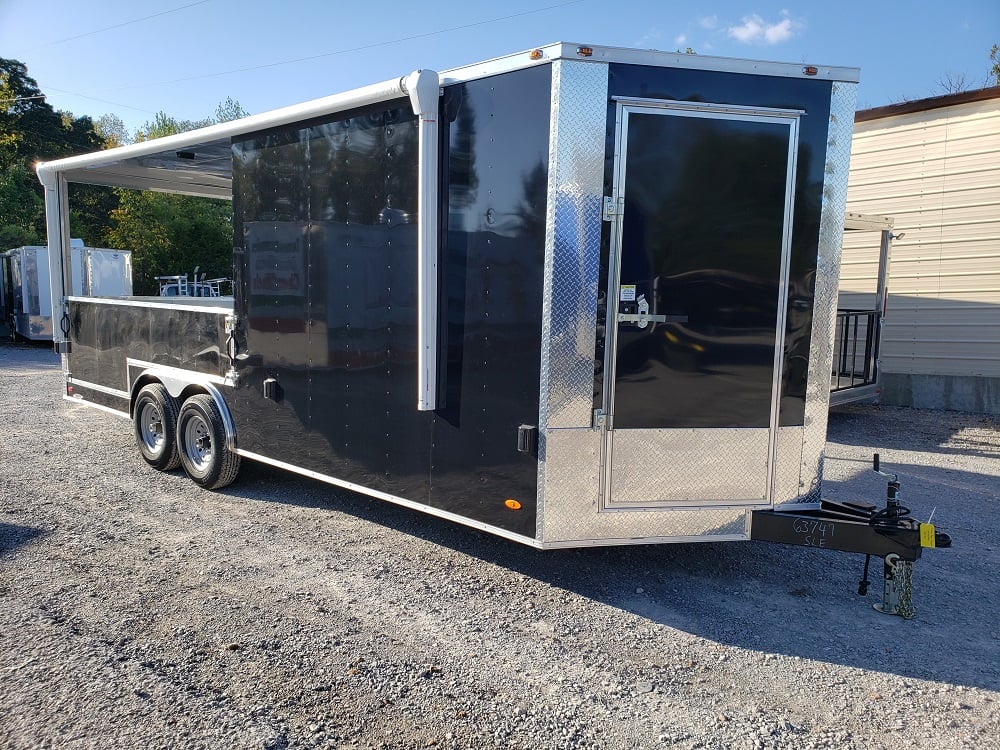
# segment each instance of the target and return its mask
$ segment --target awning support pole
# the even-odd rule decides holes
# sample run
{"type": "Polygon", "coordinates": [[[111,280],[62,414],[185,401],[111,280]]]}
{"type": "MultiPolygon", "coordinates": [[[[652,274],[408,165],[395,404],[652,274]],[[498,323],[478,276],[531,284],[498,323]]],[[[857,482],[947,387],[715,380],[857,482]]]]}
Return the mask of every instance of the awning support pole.
{"type": "Polygon", "coordinates": [[[435,71],[419,70],[400,80],[401,88],[409,95],[414,113],[419,117],[418,200],[418,379],[417,409],[421,411],[433,411],[437,406],[438,326],[438,243],[438,144],[439,76],[435,71]]]}
{"type": "Polygon", "coordinates": [[[53,340],[54,348],[57,353],[64,354],[69,352],[70,345],[68,339],[68,308],[64,268],[64,262],[68,254],[69,239],[68,198],[67,182],[64,176],[57,172],[39,170],[39,176],[44,188],[49,267],[49,275],[53,340]]]}

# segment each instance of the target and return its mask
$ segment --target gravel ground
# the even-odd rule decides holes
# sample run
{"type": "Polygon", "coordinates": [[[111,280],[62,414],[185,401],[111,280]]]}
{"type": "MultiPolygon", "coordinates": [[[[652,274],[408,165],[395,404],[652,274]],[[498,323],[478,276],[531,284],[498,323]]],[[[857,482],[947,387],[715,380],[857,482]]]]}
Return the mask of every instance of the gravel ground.
{"type": "Polygon", "coordinates": [[[219,493],[201,491],[180,473],[156,474],[141,461],[125,419],[61,401],[59,363],[47,349],[0,346],[0,746],[6,748],[294,748],[324,747],[557,748],[1000,748],[1000,601],[997,506],[1000,489],[1000,434],[996,420],[978,415],[867,407],[845,409],[830,415],[827,495],[881,501],[885,482],[868,470],[872,451],[880,450],[886,468],[902,474],[904,503],[954,536],[953,550],[929,550],[914,568],[916,615],[910,622],[873,611],[882,591],[877,579],[866,599],[855,594],[863,556],[759,543],[698,544],[542,552],[248,462],[236,484],[219,493]]]}

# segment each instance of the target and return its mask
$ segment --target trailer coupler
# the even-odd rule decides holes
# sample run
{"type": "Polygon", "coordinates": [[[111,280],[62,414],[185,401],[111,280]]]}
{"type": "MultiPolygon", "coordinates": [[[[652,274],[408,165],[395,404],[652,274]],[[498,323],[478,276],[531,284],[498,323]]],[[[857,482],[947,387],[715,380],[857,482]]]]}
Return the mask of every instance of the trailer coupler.
{"type": "Polygon", "coordinates": [[[820,509],[792,512],[768,510],[752,511],[750,539],[866,554],[864,572],[858,588],[858,595],[866,595],[869,587],[868,573],[871,555],[883,557],[883,602],[873,607],[878,611],[910,619],[915,612],[912,600],[912,582],[913,564],[921,555],[924,548],[946,548],[952,546],[949,535],[936,531],[931,522],[919,523],[899,501],[900,484],[897,477],[880,471],[878,453],[874,459],[874,471],[889,478],[885,507],[878,511],[871,503],[822,501],[820,509]]]}

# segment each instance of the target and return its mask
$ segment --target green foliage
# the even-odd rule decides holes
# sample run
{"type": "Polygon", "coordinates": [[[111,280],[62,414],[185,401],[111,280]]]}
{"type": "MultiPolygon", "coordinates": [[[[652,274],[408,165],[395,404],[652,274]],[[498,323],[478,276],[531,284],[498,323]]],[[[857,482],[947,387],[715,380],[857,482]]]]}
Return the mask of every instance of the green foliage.
{"type": "Polygon", "coordinates": [[[250,113],[243,109],[238,100],[227,97],[225,101],[220,103],[216,109],[215,116],[215,120],[220,123],[241,119],[250,115],[250,113]]]}
{"type": "Polygon", "coordinates": [[[55,159],[99,149],[103,142],[89,117],[76,118],[69,113],[55,111],[46,101],[36,82],[28,75],[26,65],[15,60],[0,58],[0,235],[3,239],[0,250],[7,249],[11,242],[37,244],[45,241],[45,224],[43,190],[34,173],[34,166],[39,161],[55,159]]]}
{"type": "Polygon", "coordinates": [[[0,227],[0,250],[11,249],[17,247],[44,244],[42,238],[36,233],[24,229],[15,225],[4,225],[0,227]]]}
{"type": "Polygon", "coordinates": [[[106,148],[113,148],[128,144],[132,142],[132,137],[128,132],[122,119],[114,114],[105,114],[99,118],[95,123],[95,130],[103,140],[106,148]]]}
{"type": "Polygon", "coordinates": [[[989,57],[991,64],[988,75],[989,79],[987,85],[994,86],[1000,86],[1000,45],[994,44],[991,49],[989,57]]]}
{"type": "Polygon", "coordinates": [[[210,278],[230,276],[232,268],[232,238],[231,207],[228,202],[187,196],[118,189],[118,207],[111,213],[112,227],[108,235],[112,247],[133,250],[134,289],[136,294],[157,294],[155,276],[191,273],[196,266],[210,278]]]}
{"type": "Polygon", "coordinates": [[[155,114],[153,121],[145,123],[134,135],[135,142],[139,142],[180,133],[214,124],[214,120],[210,118],[196,121],[186,120],[178,120],[161,111],[155,114]]]}

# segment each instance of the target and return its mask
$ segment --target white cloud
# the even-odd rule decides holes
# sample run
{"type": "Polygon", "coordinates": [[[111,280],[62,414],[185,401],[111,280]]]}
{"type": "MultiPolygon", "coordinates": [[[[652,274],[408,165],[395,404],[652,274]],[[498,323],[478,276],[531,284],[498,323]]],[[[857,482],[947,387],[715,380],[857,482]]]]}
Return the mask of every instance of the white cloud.
{"type": "Polygon", "coordinates": [[[765,27],[764,34],[765,41],[769,44],[776,44],[791,38],[793,33],[792,26],[792,22],[788,17],[778,23],[765,27]]]}
{"type": "Polygon", "coordinates": [[[698,19],[698,24],[703,28],[709,30],[715,30],[718,26],[718,16],[714,14],[712,15],[703,17],[698,19]]]}
{"type": "Polygon", "coordinates": [[[786,41],[794,35],[799,25],[788,16],[787,11],[783,11],[784,18],[779,21],[772,23],[767,22],[760,16],[756,14],[743,17],[740,25],[727,27],[727,34],[738,41],[749,44],[757,43],[776,44],[786,41]]]}
{"type": "Polygon", "coordinates": [[[675,44],[680,47],[686,45],[687,41],[687,34],[679,34],[675,39],[675,44]]]}

